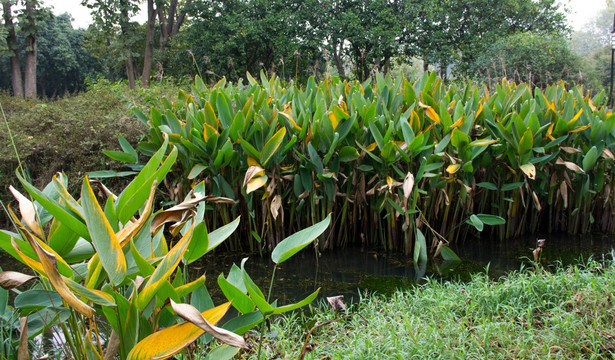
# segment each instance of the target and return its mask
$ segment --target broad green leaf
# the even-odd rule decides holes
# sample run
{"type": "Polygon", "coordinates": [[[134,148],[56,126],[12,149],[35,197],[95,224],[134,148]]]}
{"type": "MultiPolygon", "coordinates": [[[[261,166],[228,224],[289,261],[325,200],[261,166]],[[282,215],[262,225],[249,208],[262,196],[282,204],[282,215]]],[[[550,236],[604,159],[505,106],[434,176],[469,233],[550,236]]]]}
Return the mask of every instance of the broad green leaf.
{"type": "Polygon", "coordinates": [[[355,147],[349,146],[345,146],[340,149],[339,154],[339,158],[341,162],[350,162],[355,160],[359,158],[359,154],[355,147]]]}
{"type": "Polygon", "coordinates": [[[93,245],[110,280],[113,285],[118,286],[125,280],[126,270],[126,261],[120,244],[113,230],[107,220],[90,186],[88,177],[86,176],[83,181],[82,190],[82,205],[84,210],[87,226],[90,233],[93,245]]]}
{"type": "Polygon", "coordinates": [[[458,262],[462,260],[448,247],[449,246],[443,245],[440,249],[440,253],[444,261],[454,261],[458,262]]]}
{"type": "Polygon", "coordinates": [[[501,190],[502,191],[508,191],[513,190],[519,188],[525,184],[525,182],[517,182],[513,183],[510,183],[502,185],[501,190]]]}
{"type": "Polygon", "coordinates": [[[254,309],[254,303],[249,296],[244,293],[247,291],[243,291],[227,280],[221,273],[218,278],[218,284],[225,296],[233,305],[240,313],[245,314],[252,312],[254,309]]]}
{"type": "Polygon", "coordinates": [[[156,269],[147,282],[138,296],[137,302],[137,306],[140,312],[148,305],[163,284],[175,270],[186,250],[192,238],[194,223],[193,225],[173,248],[166,254],[158,265],[156,269]]]}
{"type": "Polygon", "coordinates": [[[474,214],[473,213],[467,221],[467,223],[473,226],[480,232],[482,232],[484,225],[483,223],[477,215],[474,214]]]}
{"type": "MultiPolygon", "coordinates": [[[[178,353],[206,332],[190,322],[183,323],[169,327],[150,335],[139,342],[129,353],[127,359],[132,360],[166,359],[178,353]]],[[[201,313],[204,318],[211,324],[216,324],[226,313],[230,306],[230,302],[227,303],[201,313]]]]}
{"type": "Polygon", "coordinates": [[[583,169],[586,172],[590,171],[594,166],[596,163],[599,156],[596,146],[592,146],[588,152],[585,155],[582,161],[583,169]]]}
{"type": "Polygon", "coordinates": [[[261,165],[266,168],[270,160],[275,153],[281,145],[283,140],[286,133],[286,129],[287,128],[283,127],[275,133],[267,142],[264,146],[260,154],[259,160],[261,165]]]}
{"type": "Polygon", "coordinates": [[[137,163],[138,160],[137,157],[132,154],[120,151],[103,150],[103,153],[107,156],[112,159],[120,162],[134,164],[132,163],[137,163]]]}
{"type": "Polygon", "coordinates": [[[326,230],[330,223],[331,219],[331,213],[325,219],[320,222],[298,232],[286,238],[277,245],[272,252],[271,257],[276,264],[280,264],[311,243],[326,230]]]}
{"type": "Polygon", "coordinates": [[[414,263],[416,264],[427,261],[427,249],[426,240],[424,235],[421,230],[417,228],[415,234],[415,241],[413,257],[414,263]]]}
{"type": "Polygon", "coordinates": [[[531,129],[527,129],[519,141],[518,152],[519,155],[523,155],[528,153],[529,152],[530,152],[533,147],[533,135],[531,129]]]}
{"type": "Polygon", "coordinates": [[[497,225],[502,225],[506,223],[505,219],[501,217],[496,215],[486,214],[476,214],[480,221],[487,225],[492,225],[490,226],[497,225]]]}
{"type": "Polygon", "coordinates": [[[452,130],[451,140],[451,144],[458,149],[460,149],[465,146],[469,144],[469,140],[470,140],[469,136],[464,133],[456,128],[452,130]]]}
{"type": "Polygon", "coordinates": [[[296,303],[283,306],[277,307],[274,308],[274,314],[280,314],[298,309],[309,304],[316,299],[317,296],[320,290],[320,288],[317,289],[317,290],[307,297],[300,301],[296,303]]]}
{"type": "Polygon", "coordinates": [[[17,170],[16,175],[22,185],[35,200],[39,202],[42,206],[44,208],[56,218],[81,236],[87,240],[90,240],[90,235],[84,220],[79,217],[71,211],[37,189],[23,178],[17,170]]]}

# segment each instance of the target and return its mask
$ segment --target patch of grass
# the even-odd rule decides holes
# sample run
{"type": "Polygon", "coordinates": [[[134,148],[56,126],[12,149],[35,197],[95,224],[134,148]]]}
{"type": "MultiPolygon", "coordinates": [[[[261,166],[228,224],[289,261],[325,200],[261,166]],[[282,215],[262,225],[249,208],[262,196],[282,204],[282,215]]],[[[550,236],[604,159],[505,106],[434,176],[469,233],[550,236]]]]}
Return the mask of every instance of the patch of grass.
{"type": "MultiPolygon", "coordinates": [[[[356,316],[321,327],[314,331],[308,342],[310,350],[305,359],[539,359],[552,358],[571,359],[584,358],[593,359],[612,358],[615,354],[615,309],[613,302],[615,283],[615,267],[611,264],[606,266],[593,262],[586,265],[559,269],[552,273],[542,270],[525,270],[514,272],[496,281],[491,280],[484,274],[475,275],[469,283],[430,280],[424,285],[405,291],[398,291],[389,297],[381,296],[366,297],[349,309],[349,313],[359,313],[366,319],[356,316]]],[[[322,322],[333,319],[336,315],[322,304],[309,314],[296,314],[278,318],[271,324],[270,337],[265,339],[265,358],[298,358],[307,333],[313,324],[313,319],[322,322]]]]}

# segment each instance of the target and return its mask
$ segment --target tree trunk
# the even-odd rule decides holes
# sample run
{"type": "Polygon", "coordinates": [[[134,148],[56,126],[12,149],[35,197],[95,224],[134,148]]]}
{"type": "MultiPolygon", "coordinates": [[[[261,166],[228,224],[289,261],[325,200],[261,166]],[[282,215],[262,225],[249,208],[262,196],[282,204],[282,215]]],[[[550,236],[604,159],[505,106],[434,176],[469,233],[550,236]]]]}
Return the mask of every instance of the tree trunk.
{"type": "Polygon", "coordinates": [[[29,23],[30,31],[26,38],[25,70],[24,73],[24,93],[26,98],[35,98],[37,94],[36,87],[37,48],[36,33],[34,29],[35,22],[34,19],[34,1],[31,0],[26,2],[26,14],[27,22],[29,23]]]}
{"type": "Polygon", "coordinates": [[[132,56],[129,56],[126,60],[126,70],[129,86],[130,89],[134,90],[135,88],[135,76],[134,61],[132,56]]]}
{"type": "Polygon", "coordinates": [[[156,9],[158,17],[160,28],[160,35],[159,48],[162,53],[166,49],[166,44],[169,38],[169,35],[167,27],[167,22],[165,17],[163,5],[164,1],[162,0],[156,0],[156,9]]]}
{"type": "Polygon", "coordinates": [[[338,73],[340,77],[344,78],[346,77],[345,72],[344,65],[342,59],[342,43],[339,44],[339,50],[337,46],[335,47],[335,51],[333,55],[338,73]]]}
{"type": "Polygon", "coordinates": [[[145,48],[143,69],[141,82],[144,87],[148,87],[150,84],[150,80],[152,68],[153,58],[153,46],[155,19],[156,13],[154,10],[154,0],[147,0],[148,12],[148,17],[146,39],[146,44],[145,48]]]}
{"type": "Polygon", "coordinates": [[[24,95],[20,65],[19,55],[17,49],[17,43],[15,28],[12,21],[11,6],[11,1],[3,0],[3,9],[5,24],[8,33],[7,38],[7,44],[10,52],[11,80],[13,95],[16,96],[23,97],[24,95]]]}

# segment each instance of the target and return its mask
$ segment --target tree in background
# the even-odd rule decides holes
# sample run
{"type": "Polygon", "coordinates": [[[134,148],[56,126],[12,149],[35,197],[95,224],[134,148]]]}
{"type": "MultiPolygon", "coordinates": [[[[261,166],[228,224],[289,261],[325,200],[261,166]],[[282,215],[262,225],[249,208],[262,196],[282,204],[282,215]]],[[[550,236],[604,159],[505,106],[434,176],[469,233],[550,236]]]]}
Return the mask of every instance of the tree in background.
{"type": "Polygon", "coordinates": [[[7,33],[6,41],[8,49],[10,53],[11,71],[11,83],[14,96],[24,96],[28,98],[36,97],[37,93],[36,82],[37,60],[37,22],[49,14],[48,9],[41,8],[37,0],[25,0],[21,3],[26,7],[19,10],[17,15],[20,33],[25,34],[25,57],[23,79],[22,76],[16,27],[13,21],[14,17],[11,8],[16,2],[9,0],[2,0],[3,10],[3,16],[7,33]]]}
{"type": "Polygon", "coordinates": [[[531,33],[527,32],[514,34],[500,39],[486,48],[473,64],[470,71],[479,79],[491,85],[497,84],[502,77],[518,82],[525,82],[542,88],[559,80],[570,83],[577,83],[581,80],[579,76],[580,58],[569,49],[565,38],[561,36],[531,33]]]}

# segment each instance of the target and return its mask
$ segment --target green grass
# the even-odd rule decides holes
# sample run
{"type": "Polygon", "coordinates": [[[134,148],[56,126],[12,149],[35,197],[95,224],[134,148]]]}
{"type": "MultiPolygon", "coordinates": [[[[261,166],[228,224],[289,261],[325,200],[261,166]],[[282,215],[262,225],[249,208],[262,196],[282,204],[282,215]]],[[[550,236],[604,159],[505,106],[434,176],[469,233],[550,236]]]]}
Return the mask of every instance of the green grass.
{"type": "MultiPolygon", "coordinates": [[[[316,329],[309,340],[312,351],[306,355],[306,359],[537,359],[553,358],[570,359],[584,358],[593,359],[612,358],[615,354],[615,309],[613,302],[615,283],[615,267],[611,264],[604,267],[596,262],[588,265],[559,269],[553,273],[540,269],[536,271],[530,269],[514,272],[496,281],[491,280],[484,274],[477,275],[468,283],[429,281],[423,285],[407,291],[399,291],[390,297],[380,296],[367,297],[349,308],[349,313],[362,314],[316,329]]],[[[264,342],[265,358],[298,358],[307,333],[314,318],[321,322],[333,319],[336,315],[322,304],[309,314],[295,314],[275,319],[271,325],[270,335],[264,342]]]]}

